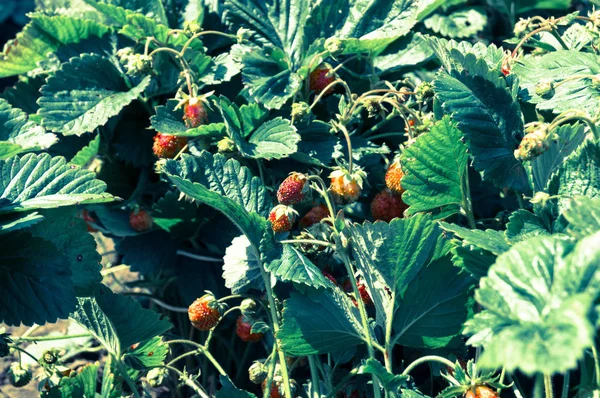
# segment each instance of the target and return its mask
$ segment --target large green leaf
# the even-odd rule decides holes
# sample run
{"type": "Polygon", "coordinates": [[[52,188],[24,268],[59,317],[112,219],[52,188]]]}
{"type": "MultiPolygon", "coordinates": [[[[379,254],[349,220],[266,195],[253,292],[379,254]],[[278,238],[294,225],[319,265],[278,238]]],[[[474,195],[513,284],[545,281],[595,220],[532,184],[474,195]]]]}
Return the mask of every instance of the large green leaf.
{"type": "Polygon", "coordinates": [[[247,236],[243,235],[233,239],[232,243],[227,249],[224,257],[223,274],[223,278],[225,281],[225,286],[230,289],[235,294],[242,293],[252,288],[261,291],[265,288],[261,270],[262,263],[260,257],[260,253],[256,246],[252,245],[247,236]]]}
{"type": "Polygon", "coordinates": [[[109,118],[116,115],[127,105],[143,93],[150,81],[150,76],[145,77],[137,86],[130,88],[121,72],[115,67],[109,59],[98,55],[84,55],[78,58],[73,58],[52,76],[48,80],[41,90],[42,96],[38,101],[40,107],[39,114],[42,118],[42,125],[51,130],[60,132],[66,135],[79,135],[92,131],[97,127],[105,124],[109,118]]]}
{"type": "Polygon", "coordinates": [[[46,60],[48,52],[53,52],[62,46],[75,43],[92,36],[100,37],[109,32],[110,28],[89,20],[77,19],[61,15],[51,16],[40,14],[32,14],[30,23],[17,35],[16,39],[5,46],[3,55],[0,59],[0,77],[11,76],[28,72],[36,68],[39,62],[46,60]]]}
{"type": "Polygon", "coordinates": [[[136,343],[149,340],[163,333],[172,327],[170,322],[161,318],[158,313],[144,308],[133,298],[116,294],[102,284],[97,291],[95,297],[87,298],[80,298],[76,310],[71,314],[72,318],[96,337],[107,350],[118,358],[124,353],[127,348],[136,343]]]}
{"type": "Polygon", "coordinates": [[[592,234],[600,230],[600,198],[591,199],[587,197],[577,197],[570,203],[570,207],[562,214],[569,223],[568,230],[572,235],[579,237],[584,237],[592,234]]]}
{"type": "Polygon", "coordinates": [[[482,366],[493,368],[505,367],[507,371],[519,370],[531,375],[537,372],[547,374],[562,373],[577,366],[577,361],[583,357],[585,349],[593,345],[594,327],[588,316],[594,300],[600,291],[600,273],[596,267],[600,258],[600,232],[575,244],[560,237],[536,237],[516,244],[507,252],[499,257],[485,278],[480,281],[480,287],[476,292],[476,299],[485,308],[466,324],[465,333],[471,336],[469,344],[485,347],[479,361],[482,366]]]}
{"type": "Polygon", "coordinates": [[[439,212],[435,217],[444,218],[461,211],[461,207],[466,201],[467,160],[468,160],[467,148],[461,140],[462,134],[451,122],[449,117],[445,117],[435,124],[429,133],[419,136],[415,143],[406,148],[402,153],[401,164],[406,173],[402,180],[402,185],[406,190],[402,197],[404,202],[410,206],[408,211],[411,214],[433,210],[439,212]]]}
{"type": "Polygon", "coordinates": [[[20,213],[16,213],[4,215],[0,218],[0,234],[2,234],[14,231],[25,228],[40,222],[45,218],[37,212],[32,212],[26,214],[20,213]]]}
{"type": "MultiPolygon", "coordinates": [[[[58,385],[51,387],[48,392],[42,392],[40,396],[42,397],[63,398],[83,398],[96,396],[96,387],[98,374],[99,364],[93,364],[89,363],[82,368],[74,377],[62,377],[58,385]]],[[[108,372],[108,369],[104,370],[108,372]]]]}
{"type": "Polygon", "coordinates": [[[363,343],[366,338],[360,322],[359,312],[352,302],[341,290],[337,288],[333,290],[324,290],[309,296],[292,293],[290,298],[284,301],[283,318],[283,323],[277,337],[281,344],[281,348],[289,355],[298,356],[327,353],[346,349],[363,343]]]}
{"type": "Polygon", "coordinates": [[[460,334],[462,328],[462,324],[466,321],[469,310],[468,302],[470,295],[469,288],[474,282],[469,274],[454,266],[448,255],[432,262],[417,275],[405,291],[403,299],[399,302],[393,322],[394,330],[394,338],[400,345],[424,348],[438,348],[446,346],[452,338],[460,334]]]}
{"type": "Polygon", "coordinates": [[[3,146],[7,144],[16,146],[15,150],[8,152],[0,149],[0,160],[5,159],[21,152],[43,150],[48,148],[56,142],[57,138],[54,134],[46,133],[43,128],[28,120],[28,116],[19,109],[13,108],[5,99],[0,99],[0,142],[3,146]]]}
{"type": "Polygon", "coordinates": [[[253,177],[248,169],[242,166],[234,159],[227,160],[223,155],[218,154],[214,156],[204,150],[198,157],[183,155],[180,161],[169,160],[166,164],[163,171],[167,178],[180,190],[189,197],[206,204],[220,211],[233,221],[248,238],[255,247],[259,247],[266,221],[266,217],[270,211],[271,203],[268,192],[258,177],[253,177]]]}
{"type": "Polygon", "coordinates": [[[435,55],[429,43],[422,34],[417,32],[409,34],[395,41],[373,59],[373,65],[376,71],[380,73],[391,73],[423,63],[431,59],[435,55]]]}
{"type": "Polygon", "coordinates": [[[27,233],[19,232],[2,235],[0,245],[0,322],[16,326],[22,324],[26,325],[41,324],[67,318],[69,313],[76,307],[76,301],[69,261],[51,242],[27,233]]]}
{"type": "Polygon", "coordinates": [[[52,158],[47,154],[27,154],[21,157],[16,156],[5,160],[0,160],[0,214],[46,208],[53,208],[78,204],[104,203],[114,201],[116,198],[109,194],[104,193],[107,184],[95,178],[95,174],[87,170],[71,168],[63,157],[56,157],[52,158]]]}
{"type": "Polygon", "coordinates": [[[504,52],[502,48],[497,47],[493,44],[488,46],[482,42],[478,42],[473,44],[468,41],[461,41],[449,40],[432,36],[425,36],[424,40],[429,43],[445,70],[449,72],[453,70],[460,71],[469,66],[465,61],[468,54],[470,54],[478,59],[484,60],[489,70],[500,73],[502,62],[504,58],[504,52]]]}
{"type": "Polygon", "coordinates": [[[297,151],[297,144],[301,138],[296,129],[290,122],[280,117],[275,118],[259,124],[249,123],[249,120],[244,118],[239,108],[224,97],[219,100],[219,109],[223,118],[228,134],[243,155],[253,158],[270,160],[283,158],[289,156],[297,151]]]}
{"type": "Polygon", "coordinates": [[[587,53],[570,50],[560,50],[539,56],[530,56],[515,64],[511,71],[519,77],[523,92],[523,99],[535,104],[538,109],[551,111],[558,114],[570,109],[587,110],[595,110],[600,104],[600,90],[593,88],[591,79],[587,78],[569,80],[556,86],[552,98],[543,98],[535,93],[535,87],[541,81],[551,81],[558,83],[565,79],[578,75],[592,75],[600,73],[600,57],[591,53],[587,53]]]}
{"type": "Polygon", "coordinates": [[[455,71],[439,73],[434,82],[437,97],[440,101],[445,112],[449,114],[458,124],[459,129],[464,133],[469,150],[473,157],[473,167],[482,173],[484,179],[492,181],[499,188],[508,187],[523,192],[529,192],[530,189],[524,167],[513,155],[518,142],[515,137],[523,132],[523,121],[518,103],[514,100],[511,91],[500,77],[494,77],[484,60],[476,60],[474,56],[468,55],[465,59],[462,72],[455,71]]]}
{"type": "Polygon", "coordinates": [[[463,242],[463,245],[472,245],[488,251],[496,255],[500,255],[510,249],[510,245],[504,233],[505,232],[488,229],[486,230],[468,229],[457,225],[444,222],[440,222],[440,226],[445,230],[453,233],[457,237],[461,238],[463,242]]]}
{"type": "Polygon", "coordinates": [[[320,269],[307,258],[296,248],[289,244],[285,244],[280,258],[270,262],[265,268],[276,278],[284,282],[292,282],[295,284],[305,285],[314,288],[327,288],[333,286],[329,280],[324,276],[320,269]]]}
{"type": "Polygon", "coordinates": [[[169,352],[169,348],[167,344],[166,345],[161,337],[157,336],[151,339],[141,342],[139,345],[131,347],[124,352],[124,361],[134,369],[142,370],[159,366],[164,365],[164,362],[169,352]]]}
{"type": "Polygon", "coordinates": [[[446,37],[455,38],[466,38],[476,36],[479,32],[485,28],[488,22],[485,10],[480,8],[468,8],[455,11],[448,15],[438,14],[433,15],[424,21],[425,27],[446,37]]]}

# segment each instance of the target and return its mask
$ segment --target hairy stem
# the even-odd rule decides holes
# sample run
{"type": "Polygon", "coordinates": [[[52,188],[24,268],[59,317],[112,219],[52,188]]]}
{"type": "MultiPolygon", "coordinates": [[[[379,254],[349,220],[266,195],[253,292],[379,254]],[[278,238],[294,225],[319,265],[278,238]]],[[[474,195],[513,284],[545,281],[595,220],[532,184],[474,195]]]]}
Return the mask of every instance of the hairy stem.
{"type": "Polygon", "coordinates": [[[428,362],[437,362],[449,367],[453,368],[454,364],[447,359],[439,356],[433,355],[428,355],[430,356],[425,356],[418,359],[414,361],[403,371],[402,375],[405,376],[409,374],[412,370],[421,364],[428,362]]]}

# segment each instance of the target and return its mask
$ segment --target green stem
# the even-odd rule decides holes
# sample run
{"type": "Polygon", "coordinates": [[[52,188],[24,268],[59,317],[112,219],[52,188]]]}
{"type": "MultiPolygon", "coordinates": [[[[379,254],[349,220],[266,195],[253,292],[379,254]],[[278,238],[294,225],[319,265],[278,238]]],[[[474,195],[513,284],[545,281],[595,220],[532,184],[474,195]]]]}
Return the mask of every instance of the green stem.
{"type": "Polygon", "coordinates": [[[48,341],[63,340],[77,338],[90,337],[92,336],[88,333],[84,333],[80,334],[69,335],[59,336],[54,336],[32,337],[20,337],[14,338],[15,342],[30,341],[48,341]]]}
{"type": "Polygon", "coordinates": [[[25,354],[31,358],[37,363],[39,363],[38,359],[27,351],[17,346],[11,345],[9,345],[9,348],[25,354]]]}
{"type": "Polygon", "coordinates": [[[338,126],[340,130],[344,136],[347,144],[348,150],[348,171],[351,175],[352,172],[353,166],[353,155],[351,139],[348,131],[346,128],[343,124],[338,124],[338,126]]]}
{"type": "Polygon", "coordinates": [[[396,293],[395,289],[393,289],[389,304],[387,310],[386,322],[385,339],[385,351],[384,355],[385,365],[388,372],[393,373],[393,367],[392,354],[394,345],[392,343],[392,324],[395,302],[396,293]]]}
{"type": "Polygon", "coordinates": [[[276,356],[275,354],[277,350],[277,346],[278,345],[274,344],[273,345],[272,351],[269,357],[270,358],[271,358],[268,368],[267,379],[266,378],[265,388],[263,392],[263,398],[269,398],[270,396],[270,392],[273,380],[276,362],[276,356]]]}
{"type": "Polygon", "coordinates": [[[553,398],[554,396],[553,392],[552,377],[551,375],[544,375],[544,380],[545,394],[546,398],[553,398]]]}
{"type": "Polygon", "coordinates": [[[562,391],[561,396],[561,398],[568,398],[569,389],[570,379],[570,373],[568,370],[564,375],[562,391]]]}
{"type": "Polygon", "coordinates": [[[596,141],[600,141],[600,133],[597,128],[594,121],[584,115],[576,114],[576,115],[561,117],[559,116],[550,126],[547,130],[551,131],[559,125],[572,120],[580,120],[586,123],[592,132],[596,141]]]}
{"type": "Polygon", "coordinates": [[[370,128],[361,135],[365,138],[366,138],[373,133],[374,133],[380,128],[386,124],[392,119],[397,116],[395,109],[393,111],[386,115],[386,117],[370,128]]]}
{"type": "Polygon", "coordinates": [[[227,374],[223,368],[222,368],[218,362],[212,355],[208,350],[204,350],[203,353],[206,358],[210,361],[219,373],[223,376],[227,376],[227,374]]]}
{"type": "Polygon", "coordinates": [[[114,358],[117,364],[117,366],[122,376],[136,398],[140,398],[139,392],[138,392],[135,384],[128,374],[126,369],[122,361],[119,359],[114,358]]]}
{"type": "Polygon", "coordinates": [[[182,382],[196,392],[200,397],[205,398],[210,398],[204,390],[197,385],[197,384],[189,375],[185,374],[178,369],[169,365],[165,365],[164,367],[178,374],[182,382]]]}
{"type": "Polygon", "coordinates": [[[465,174],[464,189],[461,190],[462,198],[463,203],[462,204],[463,209],[468,220],[469,225],[471,229],[476,229],[476,223],[473,212],[472,204],[472,200],[470,191],[469,172],[469,167],[467,163],[465,170],[465,174]]]}
{"type": "MultiPolygon", "coordinates": [[[[223,369],[218,362],[206,348],[205,346],[195,342],[189,340],[181,339],[177,339],[175,340],[171,340],[164,343],[168,345],[173,344],[188,344],[196,347],[199,350],[193,351],[194,355],[198,351],[202,352],[202,353],[213,365],[221,375],[227,375],[223,369]]],[[[180,359],[185,356],[181,356],[176,358],[170,362],[174,362],[180,359]]]]}
{"type": "Polygon", "coordinates": [[[570,50],[570,49],[563,40],[559,33],[555,30],[553,28],[550,32],[557,40],[563,48],[565,50],[570,50]]]}
{"type": "Polygon", "coordinates": [[[310,369],[312,385],[311,387],[312,394],[312,398],[319,398],[320,396],[320,386],[317,367],[315,362],[317,357],[313,355],[309,355],[308,358],[310,369]]]}
{"type": "Polygon", "coordinates": [[[336,213],[335,212],[335,208],[327,191],[327,188],[322,178],[316,175],[311,175],[306,178],[310,181],[316,181],[321,187],[321,189],[316,189],[318,193],[322,196],[325,201],[331,216],[332,220],[335,220],[336,213]]]}
{"type": "Polygon", "coordinates": [[[390,137],[405,137],[406,135],[406,133],[402,132],[390,132],[388,133],[384,133],[373,135],[366,138],[369,140],[373,140],[390,137]]]}
{"type": "Polygon", "coordinates": [[[439,356],[433,355],[428,355],[430,356],[425,356],[418,359],[414,361],[403,371],[402,375],[405,376],[409,374],[412,370],[421,364],[428,362],[437,362],[445,365],[452,368],[455,367],[453,363],[447,359],[439,356]]]}
{"type": "Polygon", "coordinates": [[[310,239],[293,239],[291,240],[284,240],[280,241],[280,243],[285,244],[313,244],[328,247],[334,247],[331,243],[323,241],[310,239]]]}
{"type": "Polygon", "coordinates": [[[358,373],[358,369],[354,368],[337,384],[336,384],[327,396],[326,398],[331,398],[335,397],[336,393],[353,377],[358,373]]]}
{"type": "Polygon", "coordinates": [[[598,354],[598,350],[597,352],[595,341],[592,345],[592,352],[594,360],[595,372],[595,376],[596,388],[600,387],[600,360],[598,354]]]}

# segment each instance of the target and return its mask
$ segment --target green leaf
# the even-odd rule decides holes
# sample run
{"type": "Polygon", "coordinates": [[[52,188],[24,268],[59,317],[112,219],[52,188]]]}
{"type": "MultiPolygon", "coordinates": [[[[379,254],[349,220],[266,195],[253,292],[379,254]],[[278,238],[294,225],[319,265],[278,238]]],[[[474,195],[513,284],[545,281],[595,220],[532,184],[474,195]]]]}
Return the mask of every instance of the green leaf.
{"type": "Polygon", "coordinates": [[[223,118],[229,137],[233,140],[240,151],[244,156],[259,159],[264,159],[268,160],[285,158],[297,151],[297,144],[301,138],[296,129],[290,122],[280,117],[269,120],[256,126],[248,126],[248,120],[244,120],[240,109],[224,97],[221,97],[219,104],[219,109],[223,118]],[[243,137],[250,136],[247,140],[243,137]]]}
{"type": "Polygon", "coordinates": [[[339,289],[325,290],[311,295],[311,297],[294,293],[284,303],[282,327],[276,337],[281,343],[281,347],[287,355],[301,356],[327,353],[342,350],[362,344],[366,339],[360,321],[358,310],[347,296],[339,289]]]}
{"type": "Polygon", "coordinates": [[[22,323],[29,326],[35,323],[41,324],[67,318],[69,313],[75,308],[76,302],[70,267],[68,259],[50,242],[25,232],[19,232],[8,234],[4,234],[0,240],[0,293],[0,322],[16,326],[22,323]]]}
{"type": "Polygon", "coordinates": [[[393,73],[425,62],[431,59],[435,55],[429,43],[422,34],[418,33],[412,33],[395,41],[373,59],[373,67],[380,73],[393,73]]]}
{"type": "Polygon", "coordinates": [[[239,389],[233,384],[228,376],[220,376],[219,379],[221,383],[222,387],[217,393],[216,398],[256,398],[256,395],[243,390],[239,389]]]}
{"type": "Polygon", "coordinates": [[[197,204],[184,200],[179,200],[179,193],[174,190],[168,192],[161,198],[153,204],[152,211],[153,223],[171,234],[175,237],[183,236],[187,237],[195,233],[200,223],[204,223],[211,216],[206,214],[206,209],[202,209],[200,214],[197,204]]]}
{"type": "Polygon", "coordinates": [[[407,190],[403,195],[403,201],[410,206],[408,212],[412,214],[434,210],[438,210],[437,218],[444,218],[461,211],[467,175],[467,164],[468,156],[466,146],[461,142],[462,134],[447,116],[434,125],[429,133],[417,137],[416,142],[403,151],[401,161],[402,166],[406,173],[402,180],[402,187],[407,190]]]}
{"type": "Polygon", "coordinates": [[[486,231],[474,229],[473,230],[461,227],[455,224],[451,224],[444,222],[440,222],[439,225],[445,230],[453,233],[457,237],[461,238],[464,245],[472,245],[490,252],[496,255],[500,255],[510,249],[510,245],[504,233],[505,232],[488,229],[486,231]]]}
{"type": "Polygon", "coordinates": [[[178,136],[195,137],[199,136],[206,137],[220,137],[224,135],[225,127],[224,123],[212,123],[199,126],[195,128],[188,129],[183,122],[183,109],[174,110],[179,101],[170,98],[165,105],[157,106],[155,115],[151,116],[151,125],[153,129],[164,134],[168,134],[178,136]]]}
{"type": "Polygon", "coordinates": [[[109,118],[118,114],[127,105],[143,93],[150,81],[150,76],[144,77],[136,87],[129,88],[123,76],[110,60],[98,55],[83,55],[78,58],[73,58],[47,80],[47,84],[41,88],[42,97],[38,101],[40,107],[39,114],[42,118],[42,125],[51,130],[60,132],[66,135],[81,135],[105,124],[109,118]]]}
{"type": "Polygon", "coordinates": [[[109,0],[107,3],[144,15],[149,18],[151,18],[162,24],[168,24],[168,21],[164,7],[160,0],[109,0]]]}
{"type": "Polygon", "coordinates": [[[105,182],[95,179],[95,173],[87,170],[71,168],[63,157],[56,157],[52,158],[47,154],[27,154],[21,157],[16,156],[6,160],[0,160],[0,214],[46,208],[53,208],[78,204],[104,203],[113,201],[117,198],[105,193],[106,186],[105,182]]]}
{"type": "Polygon", "coordinates": [[[167,344],[164,343],[162,337],[157,336],[143,342],[142,342],[133,349],[129,348],[124,354],[124,361],[130,366],[135,369],[140,370],[156,367],[163,365],[166,358],[169,352],[169,348],[167,344]]]}
{"type": "Polygon", "coordinates": [[[32,14],[31,20],[14,41],[8,43],[0,60],[0,78],[26,73],[36,68],[39,62],[43,61],[47,58],[47,54],[54,52],[62,46],[75,43],[92,36],[100,37],[109,32],[111,28],[89,20],[77,19],[61,15],[51,16],[40,14],[32,14]]]}
{"type": "Polygon", "coordinates": [[[335,149],[340,140],[335,135],[330,132],[330,124],[321,121],[315,120],[307,126],[299,126],[298,130],[301,140],[298,144],[298,151],[289,156],[295,160],[310,165],[323,167],[328,165],[332,161],[335,149]]]}
{"type": "Polygon", "coordinates": [[[476,299],[485,309],[465,324],[465,333],[472,336],[467,343],[484,348],[479,365],[490,368],[505,367],[507,371],[519,370],[529,375],[539,372],[545,374],[562,373],[577,366],[577,361],[583,357],[585,349],[593,344],[594,328],[588,317],[594,299],[600,290],[600,274],[596,266],[600,258],[600,233],[580,241],[577,245],[559,237],[535,237],[514,245],[511,250],[498,257],[497,261],[490,269],[487,277],[480,280],[480,287],[476,292],[476,299]]]}
{"type": "Polygon", "coordinates": [[[28,116],[19,109],[13,108],[5,99],[0,99],[0,160],[8,158],[22,152],[43,150],[48,148],[57,142],[57,138],[54,134],[46,133],[43,128],[28,120],[28,116]]]}
{"type": "Polygon", "coordinates": [[[315,265],[298,250],[290,244],[284,244],[281,258],[272,261],[265,267],[274,277],[283,282],[291,282],[303,285],[317,289],[322,288],[330,288],[334,286],[331,283],[323,274],[319,268],[315,265]]]}
{"type": "MultiPolygon", "coordinates": [[[[49,392],[42,392],[41,397],[64,398],[79,398],[92,397],[96,396],[96,388],[99,365],[97,364],[86,364],[74,377],[62,377],[58,385],[51,388],[49,392]]],[[[105,371],[108,372],[107,368],[105,371]]]]}
{"type": "Polygon", "coordinates": [[[578,123],[573,125],[565,124],[553,130],[553,134],[555,133],[558,138],[550,143],[549,147],[545,152],[531,160],[532,177],[535,191],[544,191],[552,174],[557,170],[564,160],[569,155],[584,141],[586,136],[585,132],[584,125],[578,123]]]}
{"type": "Polygon", "coordinates": [[[119,359],[126,349],[135,343],[142,342],[153,338],[168,330],[173,326],[167,320],[161,319],[158,313],[144,308],[131,297],[115,294],[102,284],[93,298],[79,298],[77,308],[71,315],[73,319],[95,336],[109,352],[119,359]]]}
{"type": "Polygon", "coordinates": [[[536,104],[536,108],[542,110],[550,110],[557,114],[573,109],[586,110],[596,109],[600,104],[600,90],[592,88],[590,78],[576,79],[566,81],[558,85],[562,80],[579,75],[592,75],[600,73],[600,57],[591,53],[587,53],[570,50],[559,50],[540,56],[530,56],[515,64],[511,71],[518,76],[523,89],[522,94],[524,100],[536,104]],[[554,82],[556,86],[552,97],[547,99],[542,98],[535,93],[535,85],[542,80],[554,82]]]}
{"type": "Polygon", "coordinates": [[[451,259],[447,256],[434,261],[425,268],[423,268],[406,289],[404,296],[397,308],[393,323],[396,341],[401,345],[422,348],[440,348],[446,346],[455,336],[459,335],[469,312],[468,303],[470,295],[469,288],[474,282],[469,274],[452,265],[451,259]]]}
{"type": "Polygon", "coordinates": [[[475,36],[486,27],[488,20],[484,9],[480,8],[470,8],[456,11],[448,15],[436,14],[426,19],[424,22],[425,27],[446,37],[455,38],[466,38],[475,36]]]}
{"type": "Polygon", "coordinates": [[[509,218],[509,222],[506,225],[506,237],[512,244],[539,235],[549,235],[550,233],[547,228],[542,219],[534,214],[524,209],[520,209],[511,214],[509,218]]]}
{"type": "Polygon", "coordinates": [[[434,82],[437,97],[440,101],[444,110],[458,123],[458,128],[464,133],[469,150],[473,157],[473,167],[482,173],[484,179],[492,181],[499,188],[509,187],[521,192],[529,192],[530,189],[524,167],[514,156],[514,151],[518,143],[514,136],[522,134],[523,128],[522,117],[518,103],[514,101],[510,90],[499,77],[492,81],[480,76],[481,73],[491,75],[484,60],[475,60],[474,56],[468,54],[466,66],[473,66],[460,72],[454,70],[449,73],[443,72],[438,75],[434,82]]]}
{"type": "Polygon", "coordinates": [[[233,294],[243,293],[250,289],[254,289],[262,291],[265,287],[260,268],[261,266],[260,253],[256,247],[252,245],[247,236],[243,235],[233,239],[232,243],[227,249],[224,257],[223,274],[223,278],[225,281],[225,286],[231,290],[233,294]]]}
{"type": "Polygon", "coordinates": [[[487,250],[481,249],[475,246],[467,244],[463,246],[457,244],[451,251],[453,255],[452,261],[455,266],[466,269],[474,278],[478,279],[487,275],[487,273],[492,264],[496,261],[497,256],[487,250]]]}
{"type": "Polygon", "coordinates": [[[269,214],[271,203],[268,192],[258,177],[253,177],[247,168],[241,166],[239,162],[233,159],[228,160],[222,155],[218,154],[214,156],[204,150],[198,157],[183,155],[180,161],[168,160],[163,171],[167,178],[180,190],[189,197],[206,204],[218,210],[227,216],[248,238],[255,247],[259,247],[262,236],[266,223],[265,217],[269,214]]]}
{"type": "Polygon", "coordinates": [[[580,196],[575,198],[570,204],[570,207],[562,214],[569,223],[567,228],[570,234],[581,238],[592,234],[600,230],[600,198],[591,199],[587,197],[580,196]]]}
{"type": "Polygon", "coordinates": [[[71,269],[73,285],[78,296],[91,295],[96,285],[101,282],[101,257],[98,253],[96,242],[93,236],[88,233],[85,221],[77,216],[77,212],[74,207],[63,208],[43,211],[44,220],[28,230],[34,237],[38,237],[53,243],[66,259],[71,269]]]}
{"type": "Polygon", "coordinates": [[[410,376],[399,375],[395,375],[387,371],[385,367],[380,362],[373,358],[369,358],[359,367],[359,374],[371,374],[377,377],[377,378],[386,391],[394,392],[398,390],[399,387],[407,387],[407,383],[410,376]]]}
{"type": "Polygon", "coordinates": [[[37,212],[33,212],[24,215],[20,213],[5,215],[0,218],[0,234],[6,233],[29,227],[30,226],[40,222],[45,218],[37,212]]]}
{"type": "Polygon", "coordinates": [[[169,234],[160,230],[128,237],[117,243],[116,248],[119,254],[123,255],[121,262],[130,266],[133,272],[139,272],[145,275],[151,275],[158,272],[167,267],[174,264],[176,255],[176,248],[169,234]]]}
{"type": "Polygon", "coordinates": [[[74,156],[69,163],[82,167],[83,167],[94,159],[98,153],[100,146],[100,134],[98,134],[90,143],[77,152],[74,156]]]}

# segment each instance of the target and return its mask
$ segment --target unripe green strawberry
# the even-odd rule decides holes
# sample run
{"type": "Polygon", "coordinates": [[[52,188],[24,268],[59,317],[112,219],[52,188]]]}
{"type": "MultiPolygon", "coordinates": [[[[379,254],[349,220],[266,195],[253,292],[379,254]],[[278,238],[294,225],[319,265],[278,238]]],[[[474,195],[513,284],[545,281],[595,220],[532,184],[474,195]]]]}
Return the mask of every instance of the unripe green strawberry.
{"type": "Polygon", "coordinates": [[[292,172],[280,185],[277,192],[277,198],[280,204],[287,205],[293,205],[302,201],[309,190],[309,185],[307,177],[303,173],[292,172]]]}
{"type": "MultiPolygon", "coordinates": [[[[310,73],[309,80],[309,86],[310,90],[315,92],[318,96],[325,88],[335,80],[335,74],[329,74],[332,69],[329,65],[325,64],[321,64],[315,69],[310,73]]],[[[331,88],[323,95],[329,95],[333,93],[333,88],[331,88]]]]}
{"type": "Polygon", "coordinates": [[[170,135],[163,134],[159,132],[154,136],[153,151],[156,156],[160,158],[173,158],[178,153],[186,146],[188,141],[187,137],[181,137],[170,135]]]}
{"type": "Polygon", "coordinates": [[[402,218],[404,212],[408,207],[402,200],[400,196],[394,194],[388,189],[384,189],[376,195],[371,204],[371,212],[374,219],[388,222],[395,218],[402,218]]]}
{"type": "Polygon", "coordinates": [[[263,337],[263,333],[251,333],[253,323],[250,319],[242,315],[240,315],[237,320],[236,325],[236,333],[241,340],[245,342],[256,342],[260,341],[263,337]]]}
{"type": "Polygon", "coordinates": [[[51,365],[55,364],[58,361],[59,357],[58,350],[53,349],[45,352],[44,353],[40,361],[42,364],[51,365]]]}
{"type": "Polygon", "coordinates": [[[367,175],[359,168],[355,166],[353,172],[351,173],[347,170],[341,168],[337,168],[329,175],[330,181],[330,185],[329,189],[333,195],[334,201],[338,204],[347,204],[355,202],[359,198],[362,191],[363,184],[363,180],[367,175]]]}
{"type": "Polygon", "coordinates": [[[551,137],[549,135],[549,126],[544,123],[534,123],[526,129],[526,134],[519,145],[518,149],[514,151],[515,158],[521,161],[525,161],[530,160],[544,153],[550,146],[551,137]]]}
{"type": "Polygon", "coordinates": [[[187,102],[184,107],[184,113],[183,120],[187,128],[195,128],[206,123],[208,119],[208,114],[202,100],[196,97],[191,97],[187,102]]]}
{"type": "Polygon", "coordinates": [[[153,220],[149,213],[142,209],[137,209],[139,210],[134,210],[130,212],[129,221],[130,225],[135,231],[139,232],[143,232],[149,230],[152,226],[153,220]]]}
{"type": "Polygon", "coordinates": [[[212,294],[208,293],[194,301],[188,308],[188,316],[190,321],[194,327],[202,331],[207,331],[213,328],[219,321],[221,317],[221,307],[218,302],[212,294]]]}
{"type": "Polygon", "coordinates": [[[288,206],[280,204],[274,207],[271,211],[269,215],[269,220],[271,223],[272,228],[275,233],[280,233],[290,231],[292,227],[295,222],[297,216],[297,212],[292,208],[288,206]]]}
{"type": "Polygon", "coordinates": [[[314,207],[309,210],[299,221],[299,226],[304,229],[318,223],[322,220],[330,215],[327,206],[323,204],[314,207]]]}
{"type": "Polygon", "coordinates": [[[32,373],[27,365],[22,365],[16,362],[10,365],[10,367],[7,373],[8,374],[8,378],[11,384],[15,387],[22,387],[26,385],[31,381],[32,377],[32,373]]]}
{"type": "Polygon", "coordinates": [[[404,174],[398,161],[394,161],[388,168],[385,175],[385,183],[387,187],[395,194],[400,195],[404,192],[404,188],[402,188],[401,183],[404,174]]]}
{"type": "Polygon", "coordinates": [[[250,367],[248,371],[249,373],[249,378],[252,383],[256,384],[260,384],[267,378],[268,368],[264,364],[256,360],[250,367]]]}

